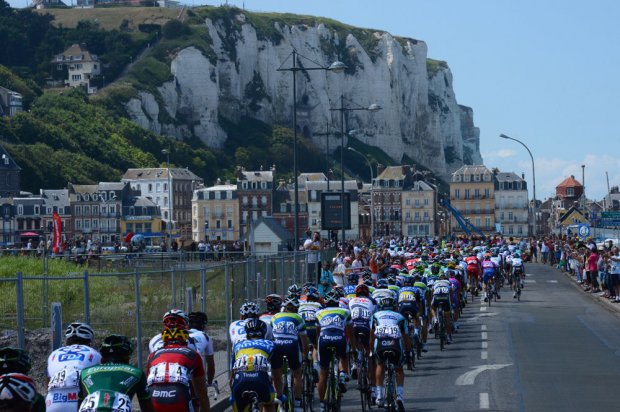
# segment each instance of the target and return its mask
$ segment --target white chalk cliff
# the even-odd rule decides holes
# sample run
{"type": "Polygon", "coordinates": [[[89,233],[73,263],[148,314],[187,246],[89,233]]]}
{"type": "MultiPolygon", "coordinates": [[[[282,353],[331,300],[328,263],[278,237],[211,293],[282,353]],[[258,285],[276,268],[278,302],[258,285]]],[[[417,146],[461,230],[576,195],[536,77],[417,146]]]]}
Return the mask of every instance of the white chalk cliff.
{"type": "MultiPolygon", "coordinates": [[[[178,138],[196,136],[211,147],[222,147],[227,137],[219,122],[222,117],[235,122],[245,115],[270,124],[292,125],[293,73],[277,69],[292,67],[291,53],[294,47],[299,54],[313,61],[300,57],[298,64],[303,67],[327,66],[335,60],[343,60],[349,69],[344,73],[316,70],[297,73],[298,125],[300,133],[310,137],[320,150],[325,151],[326,140],[323,134],[329,122],[330,129],[340,130],[340,113],[329,109],[339,108],[343,94],[346,108],[366,107],[374,102],[384,108],[379,112],[346,111],[346,128],[357,130],[356,138],[369,145],[379,147],[395,161],[406,163],[412,159],[445,178],[463,164],[482,164],[479,146],[479,130],[474,126],[472,109],[457,104],[452,85],[452,74],[445,63],[427,60],[427,45],[422,41],[395,37],[386,32],[358,29],[347,32],[321,23],[313,25],[288,25],[274,17],[268,37],[252,24],[251,15],[238,10],[232,23],[206,18],[205,22],[216,58],[206,56],[196,47],[184,48],[175,54],[170,69],[174,79],[158,87],[159,97],[144,91],[126,104],[127,112],[135,122],[155,132],[178,138]],[[160,116],[161,111],[166,111],[168,116],[160,116]],[[174,121],[162,122],[162,118],[174,121]]],[[[329,144],[330,150],[336,150],[341,140],[333,137],[329,144]]]]}

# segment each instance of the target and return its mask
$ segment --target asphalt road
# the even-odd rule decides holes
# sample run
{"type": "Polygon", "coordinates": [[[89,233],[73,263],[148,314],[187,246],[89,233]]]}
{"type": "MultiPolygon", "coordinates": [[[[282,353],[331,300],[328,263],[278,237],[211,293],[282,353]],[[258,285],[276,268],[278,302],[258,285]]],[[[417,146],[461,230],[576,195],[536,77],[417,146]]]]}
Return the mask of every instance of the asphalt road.
{"type": "MultiPolygon", "coordinates": [[[[454,337],[454,343],[441,352],[436,341],[429,337],[430,350],[417,362],[415,371],[406,373],[405,406],[407,411],[465,411],[484,410],[507,411],[589,411],[620,410],[620,401],[615,390],[620,380],[620,317],[616,311],[610,310],[582,291],[567,276],[548,266],[530,264],[527,268],[526,282],[521,301],[516,301],[506,286],[501,300],[488,307],[477,298],[465,308],[460,330],[454,337]]],[[[359,394],[351,381],[343,400],[343,411],[360,411],[359,394]]]]}

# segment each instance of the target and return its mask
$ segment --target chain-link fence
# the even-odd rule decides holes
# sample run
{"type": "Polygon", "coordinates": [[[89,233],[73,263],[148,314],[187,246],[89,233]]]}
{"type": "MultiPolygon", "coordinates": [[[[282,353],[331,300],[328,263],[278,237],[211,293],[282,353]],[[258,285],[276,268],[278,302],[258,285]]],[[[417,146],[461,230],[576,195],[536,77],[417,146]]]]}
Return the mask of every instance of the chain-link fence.
{"type": "MultiPolygon", "coordinates": [[[[215,344],[216,377],[228,371],[230,348],[227,336],[228,325],[238,318],[239,307],[245,300],[252,300],[262,305],[264,296],[271,293],[284,294],[289,285],[296,283],[300,285],[309,280],[315,281],[317,276],[309,271],[305,252],[292,252],[273,256],[251,256],[241,260],[227,259],[223,260],[203,259],[198,255],[176,259],[158,256],[149,260],[141,260],[139,265],[111,268],[104,264],[101,271],[92,266],[82,265],[80,270],[61,276],[46,275],[46,262],[41,263],[42,274],[17,273],[12,277],[0,278],[0,309],[4,315],[0,320],[0,346],[15,345],[33,351],[41,350],[44,360],[52,349],[52,341],[60,344],[63,327],[74,321],[88,322],[95,330],[97,343],[108,334],[118,333],[137,338],[135,363],[141,368],[145,363],[148,353],[148,340],[160,332],[162,315],[172,308],[181,308],[187,311],[204,311],[208,316],[208,332],[215,344]],[[60,303],[61,314],[52,310],[53,303],[60,303]]],[[[323,260],[333,257],[334,251],[323,251],[323,260]]]]}

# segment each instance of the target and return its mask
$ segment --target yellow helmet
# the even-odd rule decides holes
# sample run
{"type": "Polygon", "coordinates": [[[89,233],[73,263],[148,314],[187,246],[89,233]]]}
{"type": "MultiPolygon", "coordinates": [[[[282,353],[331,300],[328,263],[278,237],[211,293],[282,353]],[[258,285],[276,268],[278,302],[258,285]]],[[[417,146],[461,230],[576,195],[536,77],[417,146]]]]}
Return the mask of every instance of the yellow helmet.
{"type": "Polygon", "coordinates": [[[173,343],[182,344],[186,344],[189,337],[189,332],[186,330],[178,328],[165,328],[161,335],[164,345],[173,343]]]}

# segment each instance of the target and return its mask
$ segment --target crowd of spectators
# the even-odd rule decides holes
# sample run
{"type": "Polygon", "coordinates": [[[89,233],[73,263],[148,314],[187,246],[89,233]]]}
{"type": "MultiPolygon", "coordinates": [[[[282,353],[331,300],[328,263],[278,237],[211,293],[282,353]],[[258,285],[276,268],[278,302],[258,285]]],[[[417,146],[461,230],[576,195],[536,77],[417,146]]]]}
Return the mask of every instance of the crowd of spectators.
{"type": "Polygon", "coordinates": [[[552,265],[574,276],[575,281],[583,288],[584,292],[597,294],[603,299],[608,299],[615,303],[620,303],[620,254],[618,245],[609,240],[598,245],[591,237],[586,240],[564,236],[550,236],[539,239],[536,243],[536,247],[540,252],[540,263],[552,265]]]}

